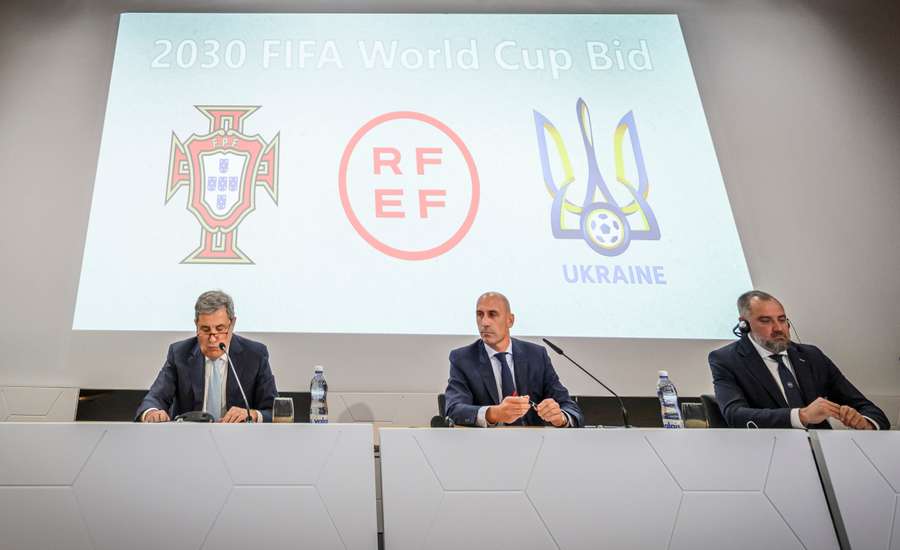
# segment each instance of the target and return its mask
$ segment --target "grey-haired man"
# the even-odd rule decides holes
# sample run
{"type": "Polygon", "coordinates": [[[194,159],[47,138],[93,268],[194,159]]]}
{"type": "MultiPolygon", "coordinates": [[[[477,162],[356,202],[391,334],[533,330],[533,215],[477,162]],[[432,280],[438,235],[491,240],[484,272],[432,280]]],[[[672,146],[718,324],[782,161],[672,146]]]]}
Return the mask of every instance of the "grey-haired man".
{"type": "Polygon", "coordinates": [[[264,345],[233,334],[236,320],[232,298],[222,291],[215,290],[202,293],[195,303],[196,336],[170,345],[166,361],[152,386],[137,411],[135,419],[144,422],[165,422],[178,415],[191,411],[207,411],[219,422],[233,423],[246,421],[248,412],[240,391],[221,345],[225,346],[236,370],[250,406],[250,414],[254,422],[271,422],[271,411],[276,392],[276,386],[269,362],[268,350],[264,345]]]}

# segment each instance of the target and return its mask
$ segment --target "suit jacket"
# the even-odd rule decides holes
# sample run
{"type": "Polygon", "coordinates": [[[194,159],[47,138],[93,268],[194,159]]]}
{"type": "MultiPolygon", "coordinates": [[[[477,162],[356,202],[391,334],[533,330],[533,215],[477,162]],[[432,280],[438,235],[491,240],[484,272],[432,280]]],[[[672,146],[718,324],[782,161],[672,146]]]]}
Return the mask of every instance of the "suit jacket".
{"type": "MultiPolygon", "coordinates": [[[[146,409],[153,408],[167,411],[172,418],[185,412],[203,410],[205,391],[205,358],[201,350],[196,336],[170,345],[166,361],[149,391],[137,411],[135,421],[139,420],[146,409]]],[[[269,363],[268,351],[265,345],[233,334],[229,351],[234,367],[238,374],[251,408],[260,411],[264,422],[271,422],[273,402],[276,395],[276,385],[269,363]]],[[[227,367],[225,410],[233,406],[246,408],[241,393],[230,367],[227,367]]]]}
{"type": "MultiPolygon", "coordinates": [[[[450,370],[448,385],[445,393],[446,413],[457,425],[476,425],[479,407],[499,404],[501,400],[497,391],[497,385],[488,355],[480,339],[469,345],[454,350],[449,354],[450,370]]],[[[545,348],[541,346],[513,338],[511,342],[515,383],[518,395],[529,395],[533,403],[539,403],[546,398],[553,398],[570,417],[574,427],[582,427],[584,418],[579,407],[571,398],[567,390],[560,382],[545,348]]],[[[539,426],[547,425],[532,408],[523,418],[526,425],[539,426]]]]}
{"type": "MultiPolygon", "coordinates": [[[[790,409],[772,374],[747,336],[743,336],[739,340],[710,353],[709,357],[716,397],[723,415],[730,427],[744,428],[750,420],[759,428],[791,428],[790,409]]],[[[872,403],[847,380],[831,360],[817,347],[810,345],[790,343],[787,353],[806,406],[817,398],[822,397],[841,405],[848,405],[877,423],[881,429],[890,429],[890,424],[882,410],[872,403]]],[[[826,421],[808,428],[830,429],[826,421]]]]}

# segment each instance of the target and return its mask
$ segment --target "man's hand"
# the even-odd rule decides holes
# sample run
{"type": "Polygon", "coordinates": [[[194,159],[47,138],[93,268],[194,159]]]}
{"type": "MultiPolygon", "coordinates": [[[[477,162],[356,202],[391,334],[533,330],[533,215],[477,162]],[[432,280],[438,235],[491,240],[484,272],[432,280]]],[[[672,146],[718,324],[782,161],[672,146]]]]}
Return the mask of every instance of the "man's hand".
{"type": "Polygon", "coordinates": [[[496,424],[501,422],[507,424],[514,422],[526,414],[530,408],[529,397],[527,396],[506,396],[499,405],[488,407],[485,416],[486,421],[490,424],[496,424]]]}
{"type": "MultiPolygon", "coordinates": [[[[247,410],[236,406],[232,406],[227,412],[219,421],[223,423],[235,423],[246,422],[247,418],[247,410]]],[[[254,414],[254,421],[256,418],[254,414]]]]}
{"type": "Polygon", "coordinates": [[[871,423],[857,411],[854,408],[844,405],[839,407],[839,414],[838,419],[847,427],[858,430],[870,430],[874,429],[871,423]]]}
{"type": "Polygon", "coordinates": [[[567,418],[560,408],[559,404],[553,398],[547,398],[537,405],[537,414],[545,421],[550,423],[556,427],[564,427],[568,422],[567,418]]]}
{"type": "Polygon", "coordinates": [[[153,423],[166,422],[170,421],[170,418],[166,411],[160,410],[154,410],[145,414],[141,422],[149,423],[153,423]]]}
{"type": "Polygon", "coordinates": [[[805,426],[812,424],[817,424],[825,420],[830,417],[840,419],[840,406],[824,398],[820,397],[806,407],[799,409],[799,415],[801,423],[805,426]]]}

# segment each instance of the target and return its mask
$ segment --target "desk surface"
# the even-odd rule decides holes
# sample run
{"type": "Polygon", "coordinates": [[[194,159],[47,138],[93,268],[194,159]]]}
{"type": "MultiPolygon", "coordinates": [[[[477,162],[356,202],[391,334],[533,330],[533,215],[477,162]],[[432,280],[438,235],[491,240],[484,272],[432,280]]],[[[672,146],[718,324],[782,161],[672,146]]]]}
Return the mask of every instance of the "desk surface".
{"type": "Polygon", "coordinates": [[[838,512],[837,527],[846,549],[883,549],[900,550],[900,432],[852,431],[835,431],[811,431],[813,444],[833,509],[838,512]]]}
{"type": "Polygon", "coordinates": [[[372,428],[368,425],[270,425],[162,424],[156,425],[83,423],[79,424],[0,424],[0,545],[0,549],[106,549],[289,548],[301,541],[309,548],[376,549],[375,489],[372,428]]]}
{"type": "Polygon", "coordinates": [[[385,547],[391,550],[419,549],[500,548],[594,549],[600,546],[612,548],[668,548],[672,549],[725,548],[833,549],[839,546],[805,432],[794,430],[570,430],[539,429],[473,430],[381,429],[381,452],[385,547]]]}

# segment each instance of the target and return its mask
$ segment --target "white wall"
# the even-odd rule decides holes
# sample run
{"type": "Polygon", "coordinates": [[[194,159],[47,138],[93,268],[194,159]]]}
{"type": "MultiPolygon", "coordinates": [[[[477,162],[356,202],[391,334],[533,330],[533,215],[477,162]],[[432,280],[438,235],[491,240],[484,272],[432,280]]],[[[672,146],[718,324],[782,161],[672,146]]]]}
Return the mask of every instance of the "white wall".
{"type": "MultiPolygon", "coordinates": [[[[0,216],[0,312],[0,385],[135,388],[148,386],[163,360],[167,343],[188,335],[169,333],[74,333],[70,331],[113,54],[119,11],[252,11],[624,12],[677,13],[680,18],[754,283],[782,298],[804,341],[822,346],[862,390],[871,395],[900,395],[900,245],[900,72],[898,68],[900,7],[894,2],[793,1],[519,2],[434,1],[428,2],[199,1],[165,2],[71,0],[66,2],[6,1],[0,8],[0,158],[3,207],[0,216]]],[[[473,340],[474,336],[421,337],[417,336],[249,335],[268,343],[280,389],[305,389],[314,363],[325,364],[332,389],[348,392],[440,392],[446,382],[448,350],[473,340]]],[[[706,353],[725,342],[615,339],[560,339],[559,343],[623,394],[651,395],[657,368],[668,368],[684,395],[711,391],[706,353]]],[[[584,376],[556,360],[562,378],[575,394],[603,394],[584,376]]],[[[685,304],[683,322],[692,323],[692,304],[685,304]]],[[[192,316],[192,304],[183,304],[185,318],[192,316]]],[[[358,305],[346,304],[347,316],[358,305]]]]}

